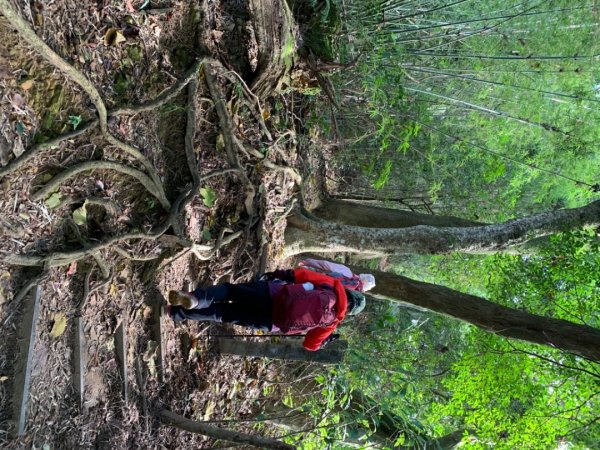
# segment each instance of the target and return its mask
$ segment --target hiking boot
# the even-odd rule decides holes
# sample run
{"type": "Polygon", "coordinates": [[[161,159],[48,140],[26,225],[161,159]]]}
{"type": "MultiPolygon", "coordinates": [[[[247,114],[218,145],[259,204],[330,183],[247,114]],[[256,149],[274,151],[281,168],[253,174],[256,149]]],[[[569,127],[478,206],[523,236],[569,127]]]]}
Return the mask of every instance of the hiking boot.
{"type": "Polygon", "coordinates": [[[178,305],[186,309],[194,309],[198,304],[198,300],[191,294],[181,291],[175,291],[173,290],[169,292],[168,299],[169,305],[178,305]]]}

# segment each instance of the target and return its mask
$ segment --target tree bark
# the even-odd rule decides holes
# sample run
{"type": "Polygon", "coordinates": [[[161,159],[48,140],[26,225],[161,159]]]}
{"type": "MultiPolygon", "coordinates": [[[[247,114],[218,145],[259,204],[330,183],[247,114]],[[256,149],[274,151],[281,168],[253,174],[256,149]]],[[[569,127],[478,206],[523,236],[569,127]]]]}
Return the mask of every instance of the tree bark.
{"type": "MultiPolygon", "coordinates": [[[[418,306],[465,321],[486,331],[506,337],[543,345],[575,354],[600,363],[600,329],[563,320],[536,315],[520,310],[509,308],[489,301],[483,298],[459,292],[445,287],[417,281],[399,275],[373,270],[368,270],[375,276],[377,283],[375,288],[368,293],[374,296],[418,306]]],[[[366,269],[349,266],[356,274],[366,269]]]]}
{"type": "Polygon", "coordinates": [[[273,94],[278,88],[283,78],[293,65],[292,59],[294,54],[288,50],[294,47],[295,42],[293,33],[294,25],[292,12],[285,0],[249,0],[248,8],[256,35],[257,47],[257,66],[254,77],[251,83],[251,90],[261,98],[265,98],[273,94]]]}
{"type": "Polygon", "coordinates": [[[183,430],[208,436],[217,439],[240,443],[247,444],[260,448],[264,448],[280,450],[295,450],[294,446],[285,443],[278,440],[219,428],[219,427],[188,419],[180,415],[167,410],[160,411],[160,417],[163,422],[167,424],[183,430]]]}
{"type": "Polygon", "coordinates": [[[371,228],[343,225],[299,214],[289,218],[285,236],[286,249],[285,257],[307,252],[349,252],[378,255],[394,254],[441,254],[453,252],[476,253],[484,253],[497,251],[521,244],[535,238],[587,225],[600,225],[600,200],[579,208],[551,211],[502,223],[479,226],[459,227],[438,227],[427,225],[419,225],[406,228],[371,228]]]}
{"type": "Polygon", "coordinates": [[[370,228],[405,228],[420,225],[427,225],[437,227],[462,227],[481,226],[485,224],[450,216],[441,216],[419,213],[405,210],[384,208],[354,202],[335,199],[329,199],[314,212],[319,218],[347,225],[370,228]]]}

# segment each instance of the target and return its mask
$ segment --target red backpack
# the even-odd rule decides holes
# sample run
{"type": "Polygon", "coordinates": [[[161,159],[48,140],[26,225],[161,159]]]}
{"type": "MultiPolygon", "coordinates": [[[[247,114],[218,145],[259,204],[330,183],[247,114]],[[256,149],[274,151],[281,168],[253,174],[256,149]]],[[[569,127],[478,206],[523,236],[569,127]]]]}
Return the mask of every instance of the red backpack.
{"type": "Polygon", "coordinates": [[[284,287],[274,300],[273,311],[273,323],[284,333],[294,333],[306,331],[318,327],[324,327],[333,323],[337,317],[336,308],[337,298],[333,290],[315,287],[315,289],[307,291],[299,284],[291,284],[284,287]]]}

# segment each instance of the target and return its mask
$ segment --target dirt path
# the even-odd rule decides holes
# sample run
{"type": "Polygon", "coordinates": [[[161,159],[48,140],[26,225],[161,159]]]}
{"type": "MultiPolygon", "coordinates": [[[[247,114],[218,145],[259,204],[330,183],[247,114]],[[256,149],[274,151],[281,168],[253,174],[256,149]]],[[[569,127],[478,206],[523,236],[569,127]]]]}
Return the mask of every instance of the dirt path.
{"type": "Polygon", "coordinates": [[[164,366],[161,371],[157,347],[155,307],[169,290],[219,282],[247,280],[258,272],[261,260],[276,264],[291,199],[297,192],[296,175],[282,168],[296,164],[295,135],[291,113],[279,105],[289,100],[281,94],[259,102],[248,90],[261,64],[261,34],[253,26],[257,12],[234,0],[153,2],[151,10],[140,11],[143,1],[85,1],[63,0],[49,4],[34,2],[17,10],[42,40],[93,84],[109,111],[106,133],[98,130],[94,105],[83,89],[48,63],[0,16],[0,171],[0,255],[42,256],[93,246],[127,233],[149,234],[176,215],[165,210],[164,202],[129,175],[106,169],[82,172],[62,181],[37,200],[35,193],[66,169],[83,163],[105,161],[130,167],[159,182],[170,205],[189,193],[165,238],[124,240],[72,262],[48,269],[0,263],[0,399],[0,443],[3,448],[210,448],[208,438],[160,426],[155,415],[163,407],[197,420],[225,420],[222,425],[250,431],[253,417],[267,395],[278,394],[268,381],[278,377],[279,365],[261,360],[220,357],[208,335],[235,332],[232,328],[190,324],[178,326],[163,318],[164,366]],[[16,298],[23,285],[42,272],[40,308],[33,350],[30,398],[24,437],[14,438],[11,400],[18,364],[18,336],[26,300],[16,298]],[[199,58],[207,56],[220,59],[226,66],[210,66],[218,84],[217,94],[207,86],[208,67],[197,72],[195,91],[187,87],[158,106],[139,113],[109,113],[117,108],[151,101],[178,85],[199,58]],[[85,387],[82,406],[73,385],[75,323],[82,316],[85,387]],[[116,331],[121,323],[125,329],[128,402],[124,400],[116,331]],[[24,151],[41,150],[13,171],[7,169],[24,151]],[[144,158],[132,158],[122,150],[130,145],[144,158]],[[192,166],[200,176],[217,173],[198,185],[192,166]],[[67,133],[74,135],[51,145],[43,144],[67,133]],[[230,122],[224,129],[219,99],[230,122]],[[202,187],[201,196],[189,188],[202,187]]]}

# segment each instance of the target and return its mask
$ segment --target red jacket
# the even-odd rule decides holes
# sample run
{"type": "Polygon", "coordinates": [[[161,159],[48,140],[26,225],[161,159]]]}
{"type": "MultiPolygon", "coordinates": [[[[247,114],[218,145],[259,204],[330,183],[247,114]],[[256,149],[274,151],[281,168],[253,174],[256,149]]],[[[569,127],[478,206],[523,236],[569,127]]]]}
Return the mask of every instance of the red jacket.
{"type": "Polygon", "coordinates": [[[320,327],[314,328],[308,331],[304,340],[303,345],[307,350],[314,351],[318,350],[325,339],[332,334],[338,325],[345,317],[347,310],[347,297],[343,286],[340,280],[333,278],[329,276],[305,269],[294,269],[295,283],[301,283],[310,282],[317,287],[324,284],[332,286],[337,297],[336,310],[337,316],[335,321],[326,327],[320,327]]]}

